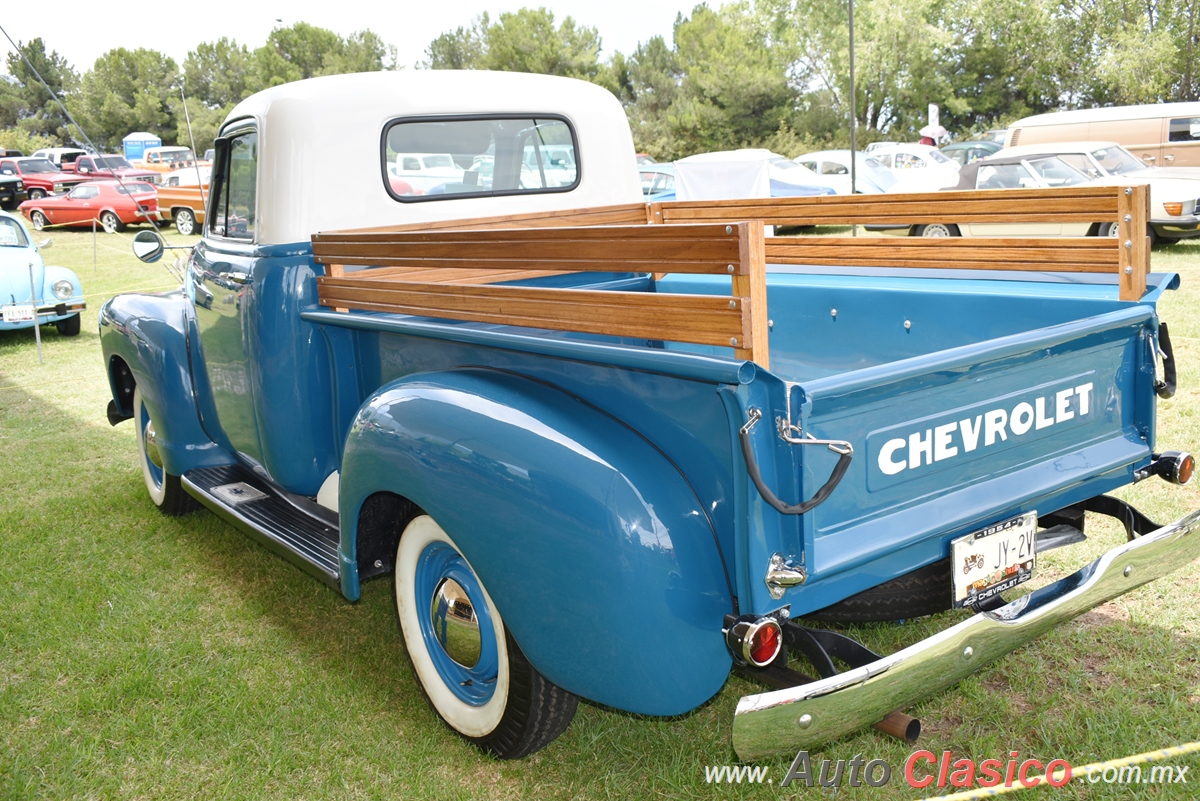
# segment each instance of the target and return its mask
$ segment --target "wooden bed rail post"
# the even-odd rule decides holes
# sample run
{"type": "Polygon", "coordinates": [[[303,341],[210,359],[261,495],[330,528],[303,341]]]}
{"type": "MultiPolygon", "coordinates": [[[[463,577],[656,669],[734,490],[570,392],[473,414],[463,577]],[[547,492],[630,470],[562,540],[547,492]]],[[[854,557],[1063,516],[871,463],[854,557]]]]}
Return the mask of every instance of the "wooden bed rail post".
{"type": "Polygon", "coordinates": [[[1118,228],[1120,248],[1119,267],[1120,299],[1126,301],[1139,301],[1145,292],[1150,258],[1149,236],[1150,202],[1149,187],[1143,184],[1118,188],[1118,228]]]}
{"type": "Polygon", "coordinates": [[[745,305],[745,311],[750,323],[750,343],[735,343],[736,358],[751,360],[765,369],[769,369],[769,334],[766,285],[764,224],[760,221],[737,223],[739,246],[739,258],[744,268],[740,274],[735,273],[732,278],[732,295],[745,305]]]}

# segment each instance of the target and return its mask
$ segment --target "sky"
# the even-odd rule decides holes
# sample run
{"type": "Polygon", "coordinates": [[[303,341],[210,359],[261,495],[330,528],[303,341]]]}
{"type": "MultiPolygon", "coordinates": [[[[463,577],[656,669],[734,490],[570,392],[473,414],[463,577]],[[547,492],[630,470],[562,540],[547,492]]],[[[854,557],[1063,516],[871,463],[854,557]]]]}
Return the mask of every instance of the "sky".
{"type": "MultiPolygon", "coordinates": [[[[546,7],[553,12],[557,24],[569,15],[578,24],[596,28],[601,36],[601,61],[618,51],[630,55],[640,43],[660,34],[670,45],[673,24],[679,11],[688,15],[701,0],[457,0],[434,2],[330,2],[326,0],[290,0],[286,2],[247,0],[220,0],[172,5],[117,5],[98,13],[96,4],[65,0],[55,3],[52,14],[35,3],[0,0],[0,25],[15,42],[26,42],[41,36],[48,51],[58,51],[82,76],[104,52],[118,47],[155,49],[174,59],[181,66],[186,55],[200,43],[228,37],[252,49],[262,45],[273,28],[304,22],[345,35],[368,28],[397,48],[398,63],[410,68],[425,58],[425,48],[440,34],[470,25],[483,11],[495,18],[499,13],[527,7],[546,7]],[[78,15],[80,23],[69,22],[78,15]]],[[[0,35],[0,73],[7,72],[7,54],[13,50],[6,39],[0,35]]]]}

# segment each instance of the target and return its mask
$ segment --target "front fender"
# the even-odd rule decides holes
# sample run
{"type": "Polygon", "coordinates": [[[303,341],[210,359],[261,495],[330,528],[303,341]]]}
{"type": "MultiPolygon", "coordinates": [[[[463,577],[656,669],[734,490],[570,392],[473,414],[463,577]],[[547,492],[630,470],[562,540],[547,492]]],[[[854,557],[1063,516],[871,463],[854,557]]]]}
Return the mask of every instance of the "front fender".
{"type": "Polygon", "coordinates": [[[721,634],[723,616],[733,607],[711,524],[680,470],[649,442],[618,421],[559,388],[521,376],[478,368],[411,376],[384,387],[361,407],[347,440],[341,483],[343,593],[357,598],[356,525],[364,501],[378,491],[403,495],[435,518],[461,548],[531,663],[552,682],[585,698],[628,711],[659,715],[679,714],[700,705],[720,689],[732,664],[721,634]]]}
{"type": "Polygon", "coordinates": [[[114,401],[122,415],[132,415],[132,389],[118,381],[118,358],[129,368],[154,421],[157,438],[165,469],[178,476],[193,468],[233,464],[232,455],[218,446],[203,430],[197,411],[188,357],[188,300],[181,290],[163,294],[126,294],[113,297],[100,309],[99,320],[102,351],[114,401]]]}

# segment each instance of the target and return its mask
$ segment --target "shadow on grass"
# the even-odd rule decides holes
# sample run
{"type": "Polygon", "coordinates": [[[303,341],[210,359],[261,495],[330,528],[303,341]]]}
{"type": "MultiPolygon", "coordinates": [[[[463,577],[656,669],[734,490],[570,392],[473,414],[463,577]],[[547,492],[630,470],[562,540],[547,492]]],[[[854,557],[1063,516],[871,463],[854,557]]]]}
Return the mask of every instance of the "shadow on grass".
{"type": "MultiPolygon", "coordinates": [[[[737,697],[762,689],[734,679],[715,698],[688,715],[658,720],[582,705],[575,725],[541,757],[503,766],[483,757],[446,730],[426,706],[398,640],[388,580],[366,583],[362,600],[354,605],[206,511],[176,519],[160,515],[145,495],[129,423],[113,428],[101,423],[107,387],[94,388],[87,402],[96,419],[81,420],[0,376],[0,429],[6,457],[0,465],[0,484],[8,499],[0,530],[7,556],[0,564],[0,605],[7,617],[0,636],[0,794],[7,797],[333,796],[348,782],[359,787],[391,787],[393,797],[557,797],[692,796],[704,791],[702,765],[734,762],[728,734],[737,697]],[[431,776],[448,782],[445,788],[430,788],[431,776]]],[[[1156,599],[1141,595],[1129,612],[1067,624],[912,711],[928,724],[923,747],[987,759],[1009,751],[1079,762],[1123,756],[1184,741],[1200,729],[1200,702],[1193,695],[1200,676],[1200,644],[1193,617],[1179,624],[1152,612],[1156,599]]],[[[813,754],[844,759],[859,752],[900,765],[912,749],[867,730],[813,754]]],[[[887,653],[930,634],[958,617],[945,615],[861,632],[871,645],[887,653]]],[[[1185,604],[1195,566],[1159,590],[1165,605],[1185,604]]],[[[787,755],[764,761],[780,777],[792,759],[787,755]]],[[[871,798],[908,798],[900,786],[871,798]]]]}

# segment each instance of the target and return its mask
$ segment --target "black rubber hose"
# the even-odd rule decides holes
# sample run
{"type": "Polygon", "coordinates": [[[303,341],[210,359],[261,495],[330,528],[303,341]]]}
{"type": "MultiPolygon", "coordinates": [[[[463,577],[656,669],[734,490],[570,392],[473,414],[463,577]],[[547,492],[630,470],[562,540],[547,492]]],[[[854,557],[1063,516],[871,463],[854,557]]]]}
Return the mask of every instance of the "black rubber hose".
{"type": "Polygon", "coordinates": [[[1159,346],[1163,354],[1163,362],[1164,378],[1160,381],[1156,380],[1154,386],[1157,395],[1163,399],[1170,399],[1176,392],[1176,368],[1167,325],[1164,321],[1159,323],[1159,346]]]}
{"type": "Polygon", "coordinates": [[[764,500],[771,506],[782,514],[799,515],[811,510],[826,500],[846,473],[852,458],[852,452],[842,453],[829,478],[810,500],[794,505],[788,505],[779,499],[764,482],[752,452],[749,431],[742,429],[740,433],[740,443],[748,474],[764,500]]]}

